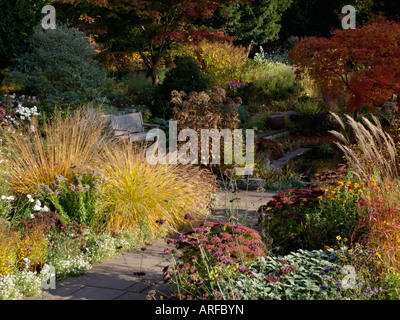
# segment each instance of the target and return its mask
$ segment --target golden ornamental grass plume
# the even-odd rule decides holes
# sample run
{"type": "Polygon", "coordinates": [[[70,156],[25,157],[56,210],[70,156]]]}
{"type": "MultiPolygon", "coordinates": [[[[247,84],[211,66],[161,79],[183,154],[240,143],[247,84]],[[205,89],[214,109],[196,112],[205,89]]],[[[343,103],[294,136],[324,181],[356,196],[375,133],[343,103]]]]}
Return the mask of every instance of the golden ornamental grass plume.
{"type": "MultiPolygon", "coordinates": [[[[87,112],[83,108],[75,111],[71,118],[63,119],[61,114],[56,114],[52,121],[46,121],[41,131],[37,129],[33,132],[26,128],[3,136],[3,143],[8,152],[10,184],[11,189],[24,194],[32,194],[37,191],[37,187],[42,184],[48,184],[54,181],[57,175],[62,175],[67,178],[71,177],[74,171],[80,168],[89,166],[100,151],[102,143],[106,141],[108,136],[103,134],[106,128],[106,120],[95,113],[87,112]]],[[[38,121],[34,118],[31,124],[38,129],[38,121]]]]}
{"type": "MultiPolygon", "coordinates": [[[[353,169],[354,173],[362,179],[369,179],[373,177],[380,183],[393,180],[398,177],[397,164],[397,155],[394,141],[382,128],[378,118],[372,115],[373,123],[363,116],[361,122],[357,122],[351,117],[346,114],[347,122],[353,132],[357,144],[352,144],[349,137],[337,131],[329,131],[341,141],[335,143],[343,152],[349,164],[349,167],[353,169]]],[[[346,128],[345,124],[337,114],[330,113],[338,121],[344,132],[346,128]]]]}
{"type": "Polygon", "coordinates": [[[153,234],[157,234],[160,229],[157,219],[165,219],[165,224],[172,228],[180,228],[188,223],[183,217],[189,212],[195,216],[200,217],[206,214],[205,210],[210,203],[214,186],[212,177],[198,167],[191,166],[160,164],[151,164],[147,161],[144,148],[135,147],[130,144],[120,144],[119,146],[111,145],[99,156],[97,165],[99,171],[106,180],[101,186],[103,195],[102,203],[109,214],[105,225],[108,232],[117,233],[123,230],[134,228],[138,228],[149,231],[153,234]]]}

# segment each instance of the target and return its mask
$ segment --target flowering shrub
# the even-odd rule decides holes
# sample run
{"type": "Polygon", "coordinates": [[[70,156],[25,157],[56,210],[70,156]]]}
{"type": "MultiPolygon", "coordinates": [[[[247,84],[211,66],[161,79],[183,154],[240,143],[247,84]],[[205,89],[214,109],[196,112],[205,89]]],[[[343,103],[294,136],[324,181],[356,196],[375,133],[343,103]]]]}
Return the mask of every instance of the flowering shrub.
{"type": "Polygon", "coordinates": [[[18,125],[21,123],[19,122],[29,124],[33,116],[39,116],[38,109],[36,105],[39,101],[34,97],[29,96],[27,97],[24,95],[18,96],[14,93],[9,95],[8,94],[4,94],[0,101],[0,124],[11,125],[18,125]]]}
{"type": "Polygon", "coordinates": [[[243,100],[243,97],[242,96],[246,93],[244,93],[246,85],[248,85],[244,82],[242,82],[234,80],[230,80],[225,86],[221,86],[225,89],[226,93],[226,95],[231,98],[238,97],[238,96],[242,98],[243,100]]]}
{"type": "Polygon", "coordinates": [[[306,245],[305,226],[307,219],[307,215],[313,213],[319,204],[319,198],[323,196],[325,192],[321,189],[289,189],[276,195],[265,205],[261,206],[258,210],[260,214],[260,221],[263,225],[268,241],[273,242],[276,247],[286,249],[300,248],[301,246],[306,245]]]}
{"type": "Polygon", "coordinates": [[[164,271],[164,276],[165,282],[172,282],[174,289],[197,297],[212,298],[213,294],[213,290],[217,288],[218,283],[226,281],[233,275],[241,273],[245,273],[249,271],[249,265],[259,257],[266,257],[267,248],[261,240],[260,236],[257,232],[238,223],[236,217],[231,217],[229,223],[223,223],[205,222],[203,225],[181,235],[177,240],[173,239],[169,239],[168,243],[175,245],[175,249],[165,248],[165,253],[169,254],[178,250],[182,252],[182,262],[176,263],[171,273],[167,267],[164,271]]]}

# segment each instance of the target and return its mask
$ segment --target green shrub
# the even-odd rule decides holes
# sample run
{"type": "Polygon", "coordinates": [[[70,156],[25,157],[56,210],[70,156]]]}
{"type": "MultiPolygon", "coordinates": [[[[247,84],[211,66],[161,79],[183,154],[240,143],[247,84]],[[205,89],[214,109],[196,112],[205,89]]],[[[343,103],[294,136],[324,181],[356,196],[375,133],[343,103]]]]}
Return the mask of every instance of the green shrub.
{"type": "Polygon", "coordinates": [[[257,106],[268,105],[274,101],[289,100],[294,100],[301,93],[302,89],[296,78],[294,71],[290,65],[284,63],[271,58],[263,54],[255,55],[255,57],[249,66],[245,78],[247,84],[245,88],[246,93],[243,98],[249,97],[247,102],[244,98],[244,103],[257,106]]]}
{"type": "Polygon", "coordinates": [[[14,67],[11,72],[11,76],[18,82],[22,82],[29,93],[39,97],[45,98],[52,102],[59,102],[63,104],[75,104],[84,103],[90,100],[97,98],[102,95],[105,82],[106,75],[105,71],[100,70],[98,62],[94,58],[96,53],[86,38],[84,33],[76,29],[69,28],[65,25],[57,24],[57,28],[45,30],[39,26],[35,28],[33,36],[28,41],[29,48],[26,52],[15,58],[14,67]]]}
{"type": "Polygon", "coordinates": [[[171,92],[174,90],[188,92],[199,92],[207,90],[209,88],[209,84],[208,80],[201,72],[195,61],[190,58],[184,57],[178,57],[176,61],[176,67],[171,69],[167,72],[163,83],[156,88],[154,93],[155,95],[151,110],[153,115],[157,117],[168,118],[172,117],[172,110],[173,106],[170,102],[171,98],[171,92]]]}

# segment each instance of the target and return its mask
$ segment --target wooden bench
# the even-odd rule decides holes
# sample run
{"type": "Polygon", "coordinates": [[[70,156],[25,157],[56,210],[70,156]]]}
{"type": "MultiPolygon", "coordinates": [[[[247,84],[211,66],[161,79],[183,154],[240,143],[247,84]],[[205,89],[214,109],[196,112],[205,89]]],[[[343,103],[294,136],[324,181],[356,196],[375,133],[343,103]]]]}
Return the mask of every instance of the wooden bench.
{"type": "Polygon", "coordinates": [[[151,124],[143,123],[142,115],[141,112],[135,112],[133,113],[129,113],[122,115],[110,115],[110,120],[114,137],[120,139],[129,139],[130,142],[145,141],[147,136],[151,138],[157,137],[157,133],[148,133],[145,131],[145,127],[154,127],[156,128],[160,126],[156,124],[151,124]]]}

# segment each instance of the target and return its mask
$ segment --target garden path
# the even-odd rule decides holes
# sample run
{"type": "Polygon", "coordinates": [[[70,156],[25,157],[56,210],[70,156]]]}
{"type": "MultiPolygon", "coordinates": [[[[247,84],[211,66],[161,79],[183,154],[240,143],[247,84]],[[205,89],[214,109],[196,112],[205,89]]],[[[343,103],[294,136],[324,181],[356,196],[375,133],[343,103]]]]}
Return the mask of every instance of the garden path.
{"type": "MultiPolygon", "coordinates": [[[[159,299],[160,294],[170,295],[172,293],[168,285],[163,283],[163,268],[171,263],[170,256],[163,253],[166,243],[164,239],[159,239],[144,251],[127,252],[105,262],[93,266],[88,273],[78,277],[70,277],[57,283],[55,289],[43,290],[39,296],[25,298],[25,300],[145,300],[149,291],[156,290],[155,298],[159,299]],[[145,274],[142,278],[134,276],[133,272],[144,272],[145,274]]],[[[217,194],[217,201],[212,213],[206,219],[213,222],[225,221],[232,215],[239,218],[239,222],[248,226],[254,226],[257,221],[256,212],[258,207],[271,199],[275,192],[268,192],[244,191],[234,194],[220,190],[217,194]]]]}

